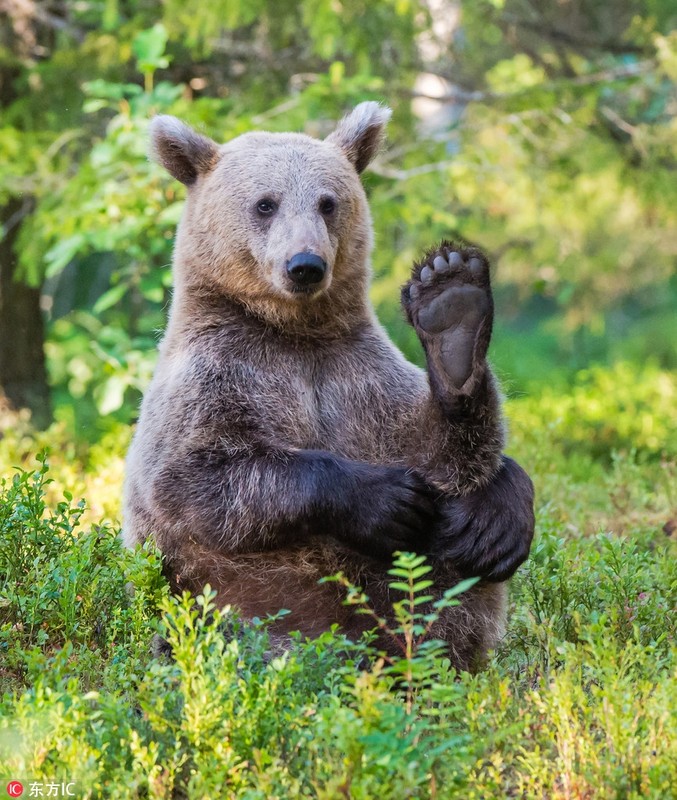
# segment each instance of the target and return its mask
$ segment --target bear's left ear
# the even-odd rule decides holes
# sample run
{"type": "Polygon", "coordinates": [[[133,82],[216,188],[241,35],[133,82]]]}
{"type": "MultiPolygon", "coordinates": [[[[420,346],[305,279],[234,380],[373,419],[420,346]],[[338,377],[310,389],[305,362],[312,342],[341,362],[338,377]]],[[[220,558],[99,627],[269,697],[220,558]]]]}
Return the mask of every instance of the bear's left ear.
{"type": "Polygon", "coordinates": [[[194,184],[199,175],[207,171],[215,164],[218,157],[218,145],[212,140],[198,133],[175,117],[167,115],[158,115],[150,122],[150,156],[163,166],[176,179],[188,186],[194,184]]]}
{"type": "Polygon", "coordinates": [[[353,164],[358,173],[362,172],[375,156],[384,140],[386,125],[392,114],[392,110],[373,101],[368,101],[360,104],[340,121],[335,131],[326,139],[338,146],[353,164]]]}

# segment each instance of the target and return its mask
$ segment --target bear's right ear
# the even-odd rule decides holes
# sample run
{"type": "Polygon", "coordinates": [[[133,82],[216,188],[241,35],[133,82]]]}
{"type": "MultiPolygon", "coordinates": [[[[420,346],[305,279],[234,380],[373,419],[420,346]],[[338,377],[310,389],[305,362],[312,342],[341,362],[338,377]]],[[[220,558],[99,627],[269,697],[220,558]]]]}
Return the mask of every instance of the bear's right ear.
{"type": "Polygon", "coordinates": [[[326,138],[341,149],[360,174],[376,155],[385,137],[385,127],[393,112],[389,108],[372,101],[368,101],[358,104],[353,111],[345,116],[339,123],[335,131],[326,138]]]}
{"type": "Polygon", "coordinates": [[[214,141],[196,132],[176,118],[168,115],[158,115],[152,119],[149,130],[151,138],[150,151],[151,158],[163,166],[176,179],[188,186],[194,184],[199,175],[207,171],[215,164],[218,157],[218,146],[214,141]]]}

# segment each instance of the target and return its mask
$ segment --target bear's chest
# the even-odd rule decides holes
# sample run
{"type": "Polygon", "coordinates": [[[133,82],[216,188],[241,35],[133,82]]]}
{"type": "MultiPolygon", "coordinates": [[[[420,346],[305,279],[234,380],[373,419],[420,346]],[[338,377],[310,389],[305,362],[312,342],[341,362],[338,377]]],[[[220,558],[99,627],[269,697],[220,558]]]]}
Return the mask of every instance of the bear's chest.
{"type": "Polygon", "coordinates": [[[277,424],[281,427],[281,432],[293,446],[306,449],[316,449],[322,447],[323,434],[322,429],[322,398],[318,388],[314,383],[311,375],[300,373],[289,377],[279,394],[281,401],[277,414],[277,424]]]}
{"type": "Polygon", "coordinates": [[[281,357],[262,361],[255,358],[230,364],[227,370],[228,376],[222,387],[224,404],[227,409],[226,415],[245,436],[249,435],[286,446],[304,449],[319,447],[322,436],[321,425],[321,401],[310,370],[299,360],[281,357]]]}
{"type": "Polygon", "coordinates": [[[231,410],[235,410],[250,435],[279,445],[303,449],[322,449],[360,460],[379,461],[397,459],[399,428],[408,408],[418,403],[420,390],[418,377],[395,360],[390,352],[369,341],[333,346],[327,343],[305,348],[284,346],[268,342],[266,347],[250,347],[228,363],[229,385],[223,387],[231,410]]]}

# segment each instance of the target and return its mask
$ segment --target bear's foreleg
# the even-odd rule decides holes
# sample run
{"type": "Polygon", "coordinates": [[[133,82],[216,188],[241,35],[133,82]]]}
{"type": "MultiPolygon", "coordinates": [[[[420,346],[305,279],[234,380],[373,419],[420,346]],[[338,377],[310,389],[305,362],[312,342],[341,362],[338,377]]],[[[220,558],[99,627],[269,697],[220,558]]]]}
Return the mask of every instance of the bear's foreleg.
{"type": "Polygon", "coordinates": [[[504,436],[498,388],[486,360],[493,322],[493,304],[487,260],[477,248],[461,248],[444,241],[438,248],[430,251],[422,262],[414,266],[412,278],[402,289],[402,303],[409,320],[419,337],[426,354],[430,392],[425,409],[419,409],[421,446],[415,449],[421,456],[427,473],[443,488],[455,494],[464,493],[484,485],[500,467],[504,436]]]}
{"type": "Polygon", "coordinates": [[[261,452],[244,456],[207,448],[181,454],[160,468],[152,484],[153,504],[167,518],[161,521],[160,529],[185,531],[197,541],[216,552],[236,554],[308,545],[314,537],[332,537],[365,555],[389,560],[396,549],[412,549],[424,542],[436,513],[433,488],[415,471],[405,466],[379,466],[351,460],[320,450],[285,450],[269,448],[261,452]]]}
{"type": "Polygon", "coordinates": [[[402,303],[409,319],[419,336],[426,354],[431,395],[421,416],[420,435],[412,462],[443,492],[440,502],[443,520],[431,550],[437,559],[449,559],[460,572],[499,582],[508,578],[527,557],[534,529],[533,488],[529,478],[517,463],[501,455],[504,440],[499,391],[486,359],[493,323],[493,303],[487,258],[478,249],[457,247],[445,241],[414,268],[412,278],[402,291],[402,303]]]}

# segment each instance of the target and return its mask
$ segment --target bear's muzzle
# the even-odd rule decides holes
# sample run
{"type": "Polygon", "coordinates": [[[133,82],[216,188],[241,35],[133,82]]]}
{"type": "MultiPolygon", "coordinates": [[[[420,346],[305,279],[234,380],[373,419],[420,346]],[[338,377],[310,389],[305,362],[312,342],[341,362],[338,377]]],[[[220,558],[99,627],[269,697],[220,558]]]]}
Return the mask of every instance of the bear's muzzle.
{"type": "Polygon", "coordinates": [[[312,253],[303,252],[295,255],[287,262],[286,268],[289,279],[296,285],[300,287],[309,287],[319,283],[323,280],[327,267],[327,263],[319,256],[312,253]]]}

